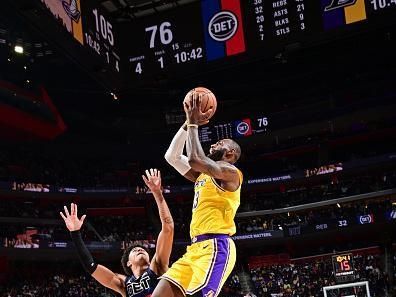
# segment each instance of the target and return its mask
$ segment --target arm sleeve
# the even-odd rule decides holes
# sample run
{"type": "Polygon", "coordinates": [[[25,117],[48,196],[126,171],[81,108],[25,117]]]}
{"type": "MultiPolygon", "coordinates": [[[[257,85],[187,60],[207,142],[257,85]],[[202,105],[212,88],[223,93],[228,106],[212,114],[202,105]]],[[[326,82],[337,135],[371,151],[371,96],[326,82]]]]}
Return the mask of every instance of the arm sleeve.
{"type": "Polygon", "coordinates": [[[81,234],[79,230],[75,231],[71,231],[70,234],[73,242],[76,248],[81,262],[85,270],[90,274],[91,274],[96,270],[97,266],[91,254],[85,245],[82,239],[81,234]]]}
{"type": "Polygon", "coordinates": [[[180,174],[184,176],[191,168],[188,162],[188,158],[183,154],[184,147],[187,139],[187,131],[181,127],[174,137],[165,155],[166,161],[177,170],[180,174]]]}

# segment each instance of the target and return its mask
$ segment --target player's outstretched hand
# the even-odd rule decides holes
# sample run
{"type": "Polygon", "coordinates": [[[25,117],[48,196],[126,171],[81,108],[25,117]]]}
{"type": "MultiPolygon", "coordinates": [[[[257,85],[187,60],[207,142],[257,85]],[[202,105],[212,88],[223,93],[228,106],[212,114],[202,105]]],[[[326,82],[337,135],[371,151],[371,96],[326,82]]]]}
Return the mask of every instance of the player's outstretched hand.
{"type": "Polygon", "coordinates": [[[153,193],[156,192],[162,192],[161,181],[161,175],[159,170],[155,169],[151,169],[149,170],[145,170],[146,176],[142,175],[142,177],[146,185],[153,193]]]}
{"type": "Polygon", "coordinates": [[[77,215],[77,206],[75,203],[71,203],[70,212],[69,214],[68,208],[64,205],[64,210],[65,214],[61,213],[60,211],[60,215],[63,219],[65,223],[68,230],[71,231],[75,231],[80,230],[83,223],[86,217],[86,215],[84,215],[79,219],[77,215]]]}

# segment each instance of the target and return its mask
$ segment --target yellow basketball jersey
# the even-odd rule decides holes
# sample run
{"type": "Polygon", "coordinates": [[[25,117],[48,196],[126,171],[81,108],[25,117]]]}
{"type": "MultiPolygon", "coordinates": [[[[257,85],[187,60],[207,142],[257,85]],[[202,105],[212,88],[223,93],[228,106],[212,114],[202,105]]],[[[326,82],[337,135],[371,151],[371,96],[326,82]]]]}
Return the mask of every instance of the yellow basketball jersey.
{"type": "Polygon", "coordinates": [[[238,173],[240,177],[240,185],[236,191],[230,192],[225,190],[218,185],[215,179],[208,175],[203,173],[198,177],[195,183],[194,192],[195,192],[193,205],[192,216],[190,227],[190,236],[192,238],[198,235],[214,233],[217,234],[226,234],[231,235],[235,234],[236,230],[234,219],[238,208],[240,204],[240,198],[241,186],[243,179],[242,174],[238,169],[238,173]]]}

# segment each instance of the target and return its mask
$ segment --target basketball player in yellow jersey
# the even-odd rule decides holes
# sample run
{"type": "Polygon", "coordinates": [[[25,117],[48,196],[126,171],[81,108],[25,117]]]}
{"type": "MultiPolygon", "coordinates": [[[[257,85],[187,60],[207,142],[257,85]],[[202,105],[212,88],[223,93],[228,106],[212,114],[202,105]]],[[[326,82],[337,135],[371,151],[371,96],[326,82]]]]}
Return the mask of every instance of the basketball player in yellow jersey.
{"type": "Polygon", "coordinates": [[[236,230],[234,220],[235,215],[240,203],[240,193],[242,181],[242,174],[233,164],[239,159],[241,152],[239,145],[231,139],[224,139],[211,146],[209,156],[205,155],[198,138],[198,125],[206,117],[200,110],[200,99],[195,93],[184,107],[188,122],[176,134],[165,156],[167,161],[184,176],[195,183],[195,191],[190,229],[192,243],[187,249],[186,253],[177,261],[172,266],[161,278],[160,282],[154,291],[152,297],[169,297],[190,295],[204,297],[215,297],[219,294],[224,283],[234,267],[236,259],[236,252],[235,245],[230,236],[234,234],[236,230]],[[183,156],[183,150],[187,140],[187,156],[183,156]]]}

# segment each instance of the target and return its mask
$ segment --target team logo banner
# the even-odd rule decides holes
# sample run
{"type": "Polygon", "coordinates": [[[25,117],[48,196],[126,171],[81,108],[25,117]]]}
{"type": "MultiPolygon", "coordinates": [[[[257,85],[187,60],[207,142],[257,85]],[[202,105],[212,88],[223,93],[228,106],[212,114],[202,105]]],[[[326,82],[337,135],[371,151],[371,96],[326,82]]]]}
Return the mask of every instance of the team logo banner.
{"type": "Polygon", "coordinates": [[[244,120],[234,121],[234,127],[235,131],[234,132],[235,137],[244,137],[251,136],[252,134],[252,125],[250,119],[242,119],[244,120]]]}
{"type": "Polygon", "coordinates": [[[231,56],[245,52],[245,43],[244,34],[241,11],[240,0],[202,0],[202,13],[205,36],[206,53],[208,61],[219,59],[224,57],[231,56]]]}
{"type": "Polygon", "coordinates": [[[365,3],[364,0],[321,0],[322,7],[323,13],[324,29],[328,30],[342,26],[365,20],[367,19],[365,3]]]}

